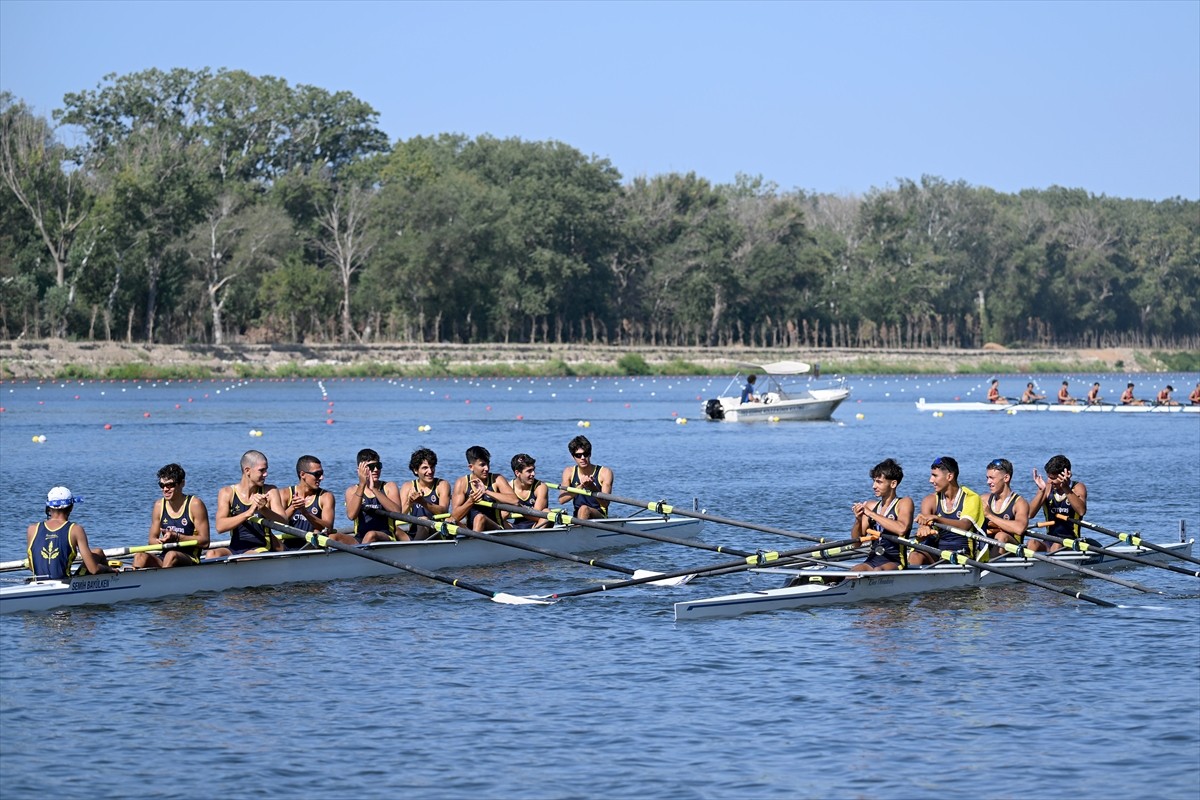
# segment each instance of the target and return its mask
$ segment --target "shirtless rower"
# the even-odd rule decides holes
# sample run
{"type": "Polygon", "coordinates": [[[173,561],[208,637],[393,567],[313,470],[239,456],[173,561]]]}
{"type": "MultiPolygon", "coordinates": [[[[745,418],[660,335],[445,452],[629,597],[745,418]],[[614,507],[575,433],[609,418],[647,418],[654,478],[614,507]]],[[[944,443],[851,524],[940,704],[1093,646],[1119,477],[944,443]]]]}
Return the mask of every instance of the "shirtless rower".
{"type": "Polygon", "coordinates": [[[1134,382],[1129,382],[1120,399],[1121,405],[1133,405],[1138,406],[1145,405],[1145,401],[1134,397],[1134,382]]]}
{"type": "MultiPolygon", "coordinates": [[[[592,446],[589,440],[582,434],[573,438],[568,444],[568,450],[576,461],[575,465],[564,468],[560,484],[564,487],[577,487],[593,492],[611,493],[615,476],[610,468],[591,463],[592,446]]],[[[560,505],[566,503],[569,498],[574,504],[574,516],[583,519],[602,519],[608,516],[609,501],[590,495],[576,493],[560,490],[558,501],[560,505]]]]}
{"type": "Polygon", "coordinates": [[[1168,384],[1158,393],[1155,404],[1159,406],[1177,406],[1182,404],[1177,401],[1173,400],[1171,395],[1174,390],[1172,386],[1168,384]]]}
{"type": "MultiPolygon", "coordinates": [[[[303,455],[296,462],[297,484],[279,490],[280,504],[289,518],[288,524],[295,528],[305,531],[327,532],[333,528],[335,520],[335,499],[332,493],[322,488],[324,473],[321,461],[313,455],[303,455]]],[[[305,543],[297,539],[287,539],[284,546],[289,549],[303,547],[305,543]]],[[[330,533],[330,538],[338,539],[346,543],[354,543],[352,537],[330,533]]]]}
{"type": "Polygon", "coordinates": [[[1005,397],[1000,394],[999,387],[999,383],[998,379],[993,379],[987,393],[987,399],[989,403],[996,404],[1008,404],[1010,401],[1005,397]]]}
{"type": "Polygon", "coordinates": [[[1086,405],[1103,405],[1104,401],[1100,397],[1100,382],[1094,382],[1091,387],[1086,398],[1086,405]]]}
{"type": "Polygon", "coordinates": [[[194,540],[199,544],[192,547],[163,551],[161,556],[155,553],[137,553],[132,563],[135,568],[167,568],[197,565],[210,541],[210,528],[208,512],[205,503],[198,497],[184,493],[185,471],[179,464],[171,463],[158,470],[157,479],[162,496],[153,503],[148,541],[152,546],[194,540]]]}
{"type": "Polygon", "coordinates": [[[1077,399],[1073,398],[1070,394],[1069,389],[1069,381],[1064,380],[1058,392],[1057,399],[1059,404],[1066,405],[1074,405],[1078,403],[1077,399]]]}
{"type": "MultiPolygon", "coordinates": [[[[412,516],[431,519],[448,513],[452,494],[449,484],[446,480],[436,477],[436,470],[438,459],[435,452],[427,448],[419,448],[411,454],[409,465],[410,470],[414,476],[414,481],[405,481],[400,490],[400,500],[402,513],[412,516]]],[[[426,539],[436,534],[432,528],[414,524],[408,531],[412,539],[426,539]]]]}
{"type": "Polygon", "coordinates": [[[468,448],[465,455],[469,472],[456,480],[453,488],[451,506],[451,520],[457,524],[463,522],[474,531],[482,532],[502,529],[508,527],[499,509],[482,506],[476,507],[476,503],[483,501],[497,501],[514,505],[518,500],[507,480],[501,475],[490,473],[490,452],[485,448],[479,445],[468,448]]]}
{"type": "Polygon", "coordinates": [[[1030,381],[1022,395],[1020,402],[1023,404],[1032,404],[1039,403],[1045,400],[1046,396],[1037,392],[1034,387],[1034,383],[1030,381]]]}
{"type": "MultiPolygon", "coordinates": [[[[517,505],[539,511],[546,511],[548,507],[548,487],[536,478],[536,463],[533,457],[523,452],[514,456],[511,461],[511,467],[513,471],[512,489],[517,498],[517,505]]],[[[540,528],[550,525],[549,519],[526,516],[513,520],[511,527],[521,529],[540,528]]]]}
{"type": "Polygon", "coordinates": [[[282,550],[282,541],[261,523],[265,519],[286,524],[287,519],[274,486],[266,483],[268,459],[261,451],[249,450],[241,456],[240,465],[242,474],[239,483],[222,487],[218,492],[216,522],[217,534],[230,534],[230,546],[209,551],[209,557],[219,557],[252,552],[264,552],[282,550]]]}
{"type": "Polygon", "coordinates": [[[408,534],[397,529],[395,520],[378,513],[383,510],[401,513],[400,491],[395,482],[383,480],[381,476],[383,464],[378,453],[371,448],[363,448],[356,456],[358,482],[345,490],[346,517],[354,522],[355,530],[352,541],[365,544],[409,539],[408,534]]]}
{"type": "MultiPolygon", "coordinates": [[[[938,529],[935,525],[942,525],[965,531],[981,527],[984,520],[981,498],[977,493],[958,483],[959,469],[957,461],[947,455],[934,460],[931,465],[929,482],[934,490],[923,499],[920,511],[916,519],[918,524],[917,537],[925,543],[943,550],[957,551],[975,558],[975,542],[964,534],[938,529]]],[[[913,550],[908,555],[908,566],[920,566],[933,563],[935,557],[913,550]]]]}
{"type": "Polygon", "coordinates": [[[873,467],[869,474],[872,479],[873,493],[878,500],[853,503],[852,510],[856,518],[850,535],[857,542],[866,536],[874,539],[867,559],[853,567],[851,571],[878,571],[900,569],[906,556],[900,545],[880,537],[879,533],[888,533],[895,536],[908,537],[911,529],[914,513],[914,503],[910,497],[897,497],[897,489],[903,478],[903,471],[900,465],[889,457],[873,467]]]}
{"type": "MultiPolygon", "coordinates": [[[[1035,467],[1032,478],[1039,489],[1030,502],[1030,511],[1043,510],[1046,520],[1053,522],[1046,532],[1058,538],[1079,538],[1079,526],[1072,521],[1083,518],[1087,510],[1087,487],[1081,482],[1072,480],[1071,461],[1062,454],[1051,457],[1045,465],[1046,477],[1042,477],[1035,467]],[[1058,519],[1059,515],[1068,517],[1067,521],[1058,519]]],[[[1034,550],[1045,550],[1052,552],[1062,548],[1062,544],[1039,541],[1030,536],[1029,547],[1034,550]]]]}
{"type": "MultiPolygon", "coordinates": [[[[1011,481],[1013,474],[1013,465],[1008,459],[998,458],[988,463],[986,470],[986,477],[989,493],[983,500],[982,506],[985,519],[983,527],[985,534],[1003,543],[1021,544],[1028,524],[1029,512],[1029,503],[1011,489],[1011,481]]],[[[990,551],[993,556],[1002,555],[1004,551],[994,545],[990,551]]]]}
{"type": "Polygon", "coordinates": [[[27,526],[27,557],[26,564],[37,579],[68,580],[71,576],[72,564],[78,554],[84,567],[75,574],[81,574],[85,569],[88,574],[112,573],[116,571],[109,566],[102,550],[90,548],[84,527],[68,520],[75,504],[83,499],[75,496],[66,487],[58,486],[48,491],[45,508],[46,520],[27,526]]]}

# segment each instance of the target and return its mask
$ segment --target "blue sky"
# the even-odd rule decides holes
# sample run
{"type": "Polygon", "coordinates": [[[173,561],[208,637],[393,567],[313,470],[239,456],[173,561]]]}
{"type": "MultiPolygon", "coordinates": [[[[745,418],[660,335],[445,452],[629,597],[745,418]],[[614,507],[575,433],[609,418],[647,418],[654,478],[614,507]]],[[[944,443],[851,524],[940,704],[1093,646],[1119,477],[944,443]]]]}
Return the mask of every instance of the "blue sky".
{"type": "Polygon", "coordinates": [[[715,182],[730,182],[737,173],[759,174],[785,188],[856,194],[927,174],[1010,192],[1059,185],[1117,197],[1200,199],[1200,2],[851,2],[843,3],[545,2],[523,3],[271,2],[91,2],[0,0],[0,85],[48,116],[67,92],[95,88],[105,74],[174,67],[226,67],[352,93],[373,105],[392,140],[444,132],[558,140],[611,161],[625,177],[691,170],[715,182]]]}

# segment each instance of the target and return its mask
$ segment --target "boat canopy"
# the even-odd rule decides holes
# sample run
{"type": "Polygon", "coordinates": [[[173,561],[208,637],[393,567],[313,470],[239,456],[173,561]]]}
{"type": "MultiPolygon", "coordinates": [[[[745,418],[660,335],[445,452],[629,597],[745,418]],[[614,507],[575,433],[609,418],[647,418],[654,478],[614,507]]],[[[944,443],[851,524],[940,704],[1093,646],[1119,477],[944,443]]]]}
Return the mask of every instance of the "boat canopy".
{"type": "Polygon", "coordinates": [[[738,365],[746,369],[752,369],[768,375],[796,375],[805,374],[811,371],[810,365],[804,362],[792,361],[779,361],[758,365],[760,364],[741,363],[738,365]]]}

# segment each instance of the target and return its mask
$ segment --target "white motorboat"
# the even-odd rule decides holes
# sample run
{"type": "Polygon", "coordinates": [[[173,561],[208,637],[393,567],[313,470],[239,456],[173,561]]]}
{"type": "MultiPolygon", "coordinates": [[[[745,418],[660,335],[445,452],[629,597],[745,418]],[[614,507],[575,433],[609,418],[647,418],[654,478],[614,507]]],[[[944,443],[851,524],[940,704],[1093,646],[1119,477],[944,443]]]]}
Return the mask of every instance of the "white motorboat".
{"type": "Polygon", "coordinates": [[[743,403],[740,396],[741,374],[736,375],[726,391],[733,389],[740,393],[709,399],[704,406],[704,413],[709,419],[736,422],[768,421],[772,422],[801,420],[806,421],[829,420],[838,406],[849,397],[851,391],[844,386],[844,379],[837,379],[824,386],[816,386],[811,379],[802,384],[791,380],[797,376],[812,374],[812,368],[807,363],[792,361],[781,361],[758,365],[746,365],[748,369],[765,378],[765,385],[755,401],[743,403]]]}
{"type": "MultiPolygon", "coordinates": [[[[922,569],[853,572],[825,567],[788,569],[772,568],[754,571],[785,574],[788,585],[782,587],[679,602],[674,604],[676,621],[729,617],[755,612],[828,606],[886,599],[909,594],[920,594],[981,587],[1014,582],[1012,578],[987,570],[941,563],[922,569]]],[[[1034,579],[1057,578],[1075,574],[1067,568],[1045,561],[1006,556],[992,561],[996,568],[1034,579]]],[[[1064,562],[1106,572],[1136,566],[1135,562],[1104,555],[1090,555],[1079,551],[1059,550],[1053,557],[1064,562]]],[[[1144,548],[1121,545],[1107,549],[1151,561],[1169,561],[1170,555],[1144,548]]],[[[1173,553],[1190,555],[1195,539],[1163,546],[1173,553]]]]}
{"type": "MultiPolygon", "coordinates": [[[[0,614],[45,610],[66,606],[98,605],[239,588],[405,574],[400,569],[339,550],[309,549],[266,553],[251,553],[203,562],[193,567],[165,569],[124,569],[112,574],[84,575],[65,580],[33,580],[22,574],[5,575],[12,581],[0,586],[0,614]]],[[[647,543],[649,539],[636,536],[634,532],[658,533],[680,538],[696,538],[702,522],[687,517],[642,517],[606,520],[605,524],[633,532],[568,526],[497,532],[494,536],[561,552],[580,553],[647,543]]],[[[395,561],[429,571],[485,566],[526,559],[539,559],[547,557],[506,545],[472,538],[367,544],[362,549],[395,561]]]]}

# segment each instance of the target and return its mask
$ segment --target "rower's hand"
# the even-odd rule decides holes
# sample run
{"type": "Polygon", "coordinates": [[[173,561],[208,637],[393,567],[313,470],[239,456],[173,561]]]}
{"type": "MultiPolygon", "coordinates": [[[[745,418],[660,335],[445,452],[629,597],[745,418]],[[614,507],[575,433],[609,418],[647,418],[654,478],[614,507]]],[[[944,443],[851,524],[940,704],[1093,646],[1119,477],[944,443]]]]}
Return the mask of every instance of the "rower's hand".
{"type": "Polygon", "coordinates": [[[1046,490],[1046,482],[1039,472],[1037,468],[1034,468],[1032,474],[1034,483],[1038,486],[1039,490],[1046,490]]]}
{"type": "Polygon", "coordinates": [[[852,505],[852,512],[856,517],[863,516],[866,510],[866,502],[857,502],[852,505]]]}

